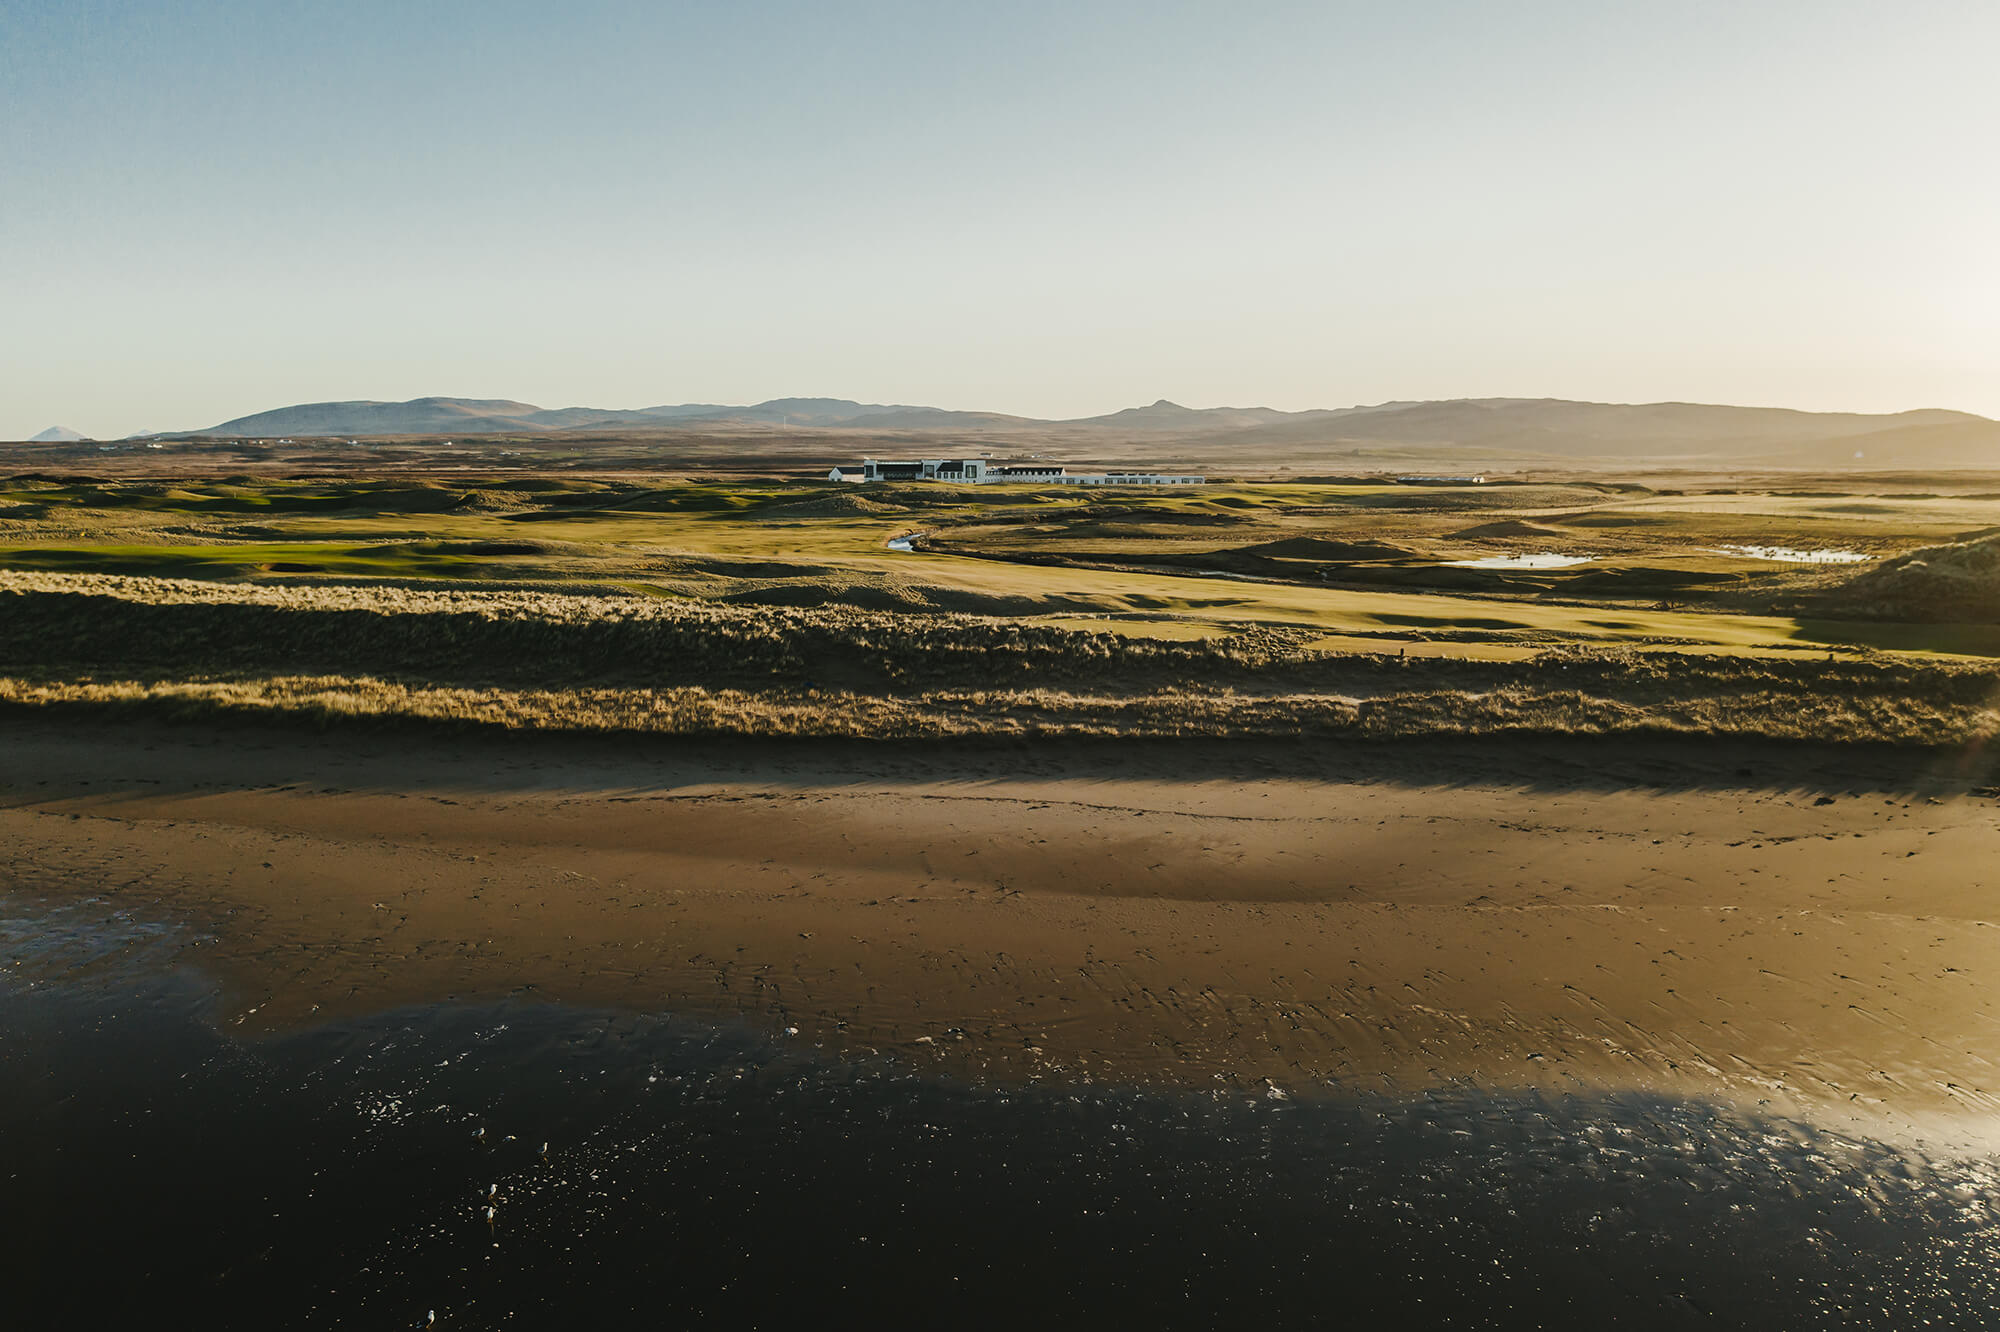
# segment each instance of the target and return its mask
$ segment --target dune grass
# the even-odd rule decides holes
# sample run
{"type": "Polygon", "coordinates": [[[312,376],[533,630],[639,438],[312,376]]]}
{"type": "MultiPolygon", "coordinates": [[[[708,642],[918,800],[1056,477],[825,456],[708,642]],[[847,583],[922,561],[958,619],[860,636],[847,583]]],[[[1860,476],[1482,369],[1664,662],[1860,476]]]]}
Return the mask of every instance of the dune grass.
{"type": "Polygon", "coordinates": [[[1977,619],[1991,562],[1961,525],[2000,517],[1996,495],[1682,494],[1594,483],[1448,488],[1336,483],[1231,485],[1156,492],[1037,487],[857,486],[576,476],[492,479],[184,479],[166,483],[30,476],[0,483],[0,696],[19,704],[660,733],[913,736],[1038,734],[1303,735],[1699,733],[1929,745],[1981,742],[1991,733],[2000,626],[1977,619]],[[1877,560],[1845,569],[1785,569],[1717,552],[1736,542],[1864,549],[1877,560]],[[1575,572],[1453,569],[1455,558],[1567,546],[1597,556],[1575,572]]]}
{"type": "Polygon", "coordinates": [[[222,679],[93,674],[59,680],[0,673],[0,706],[126,713],[187,721],[246,718],[307,723],[438,724],[517,731],[882,740],[1027,737],[1238,738],[1393,740],[1440,736],[1544,737],[1693,736],[1982,752],[2000,731],[2000,707],[1988,701],[1921,704],[1883,697],[1750,692],[1638,703],[1576,689],[1517,686],[1487,691],[1419,690],[1364,699],[1324,694],[1239,695],[1170,691],[1100,694],[1054,690],[940,690],[888,695],[841,691],[760,691],[696,686],[550,689],[457,686],[364,675],[233,675],[222,679]]]}
{"type": "Polygon", "coordinates": [[[0,697],[22,705],[138,708],[188,716],[241,712],[308,719],[377,718],[551,730],[631,730],[651,733],[895,737],[1038,734],[1186,736],[1673,733],[1935,746],[1982,743],[1994,732],[2000,668],[1893,656],[1837,660],[1566,647],[1535,653],[1452,656],[1328,649],[1314,630],[1262,626],[1204,639],[1150,638],[993,617],[723,605],[682,599],[371,585],[272,586],[102,575],[0,572],[0,697]]]}

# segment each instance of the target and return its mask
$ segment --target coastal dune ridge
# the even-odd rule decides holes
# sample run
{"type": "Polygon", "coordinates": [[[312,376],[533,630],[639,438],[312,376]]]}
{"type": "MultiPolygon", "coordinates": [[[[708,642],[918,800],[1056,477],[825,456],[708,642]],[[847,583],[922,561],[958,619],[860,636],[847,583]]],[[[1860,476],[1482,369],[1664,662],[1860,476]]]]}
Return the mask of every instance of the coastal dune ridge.
{"type": "Polygon", "coordinates": [[[1177,642],[964,615],[911,616],[851,609],[748,608],[658,598],[324,584],[287,588],[137,577],[0,571],[0,702],[18,706],[126,709],[191,716],[251,715],[444,722],[522,729],[899,738],[972,735],[1325,736],[1701,734],[1930,747],[1982,743],[2000,723],[2000,672],[1985,661],[1903,656],[1821,659],[1807,651],[1753,656],[1562,644],[1515,662],[1320,650],[1315,633],[1257,628],[1227,638],[1177,642]]]}

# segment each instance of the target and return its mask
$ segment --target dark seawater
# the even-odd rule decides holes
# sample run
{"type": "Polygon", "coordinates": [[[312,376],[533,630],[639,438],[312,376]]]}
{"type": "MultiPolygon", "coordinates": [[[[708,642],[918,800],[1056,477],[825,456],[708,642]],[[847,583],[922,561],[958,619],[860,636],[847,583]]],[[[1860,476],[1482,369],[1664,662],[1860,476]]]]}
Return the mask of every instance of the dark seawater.
{"type": "Polygon", "coordinates": [[[187,939],[97,904],[52,908],[0,903],[0,1260],[6,1325],[419,1328],[435,1310],[438,1327],[795,1326],[832,1320],[902,1326],[1983,1328],[2000,1324],[2000,1240],[1991,1211],[2000,1174],[1989,1162],[1933,1162],[1868,1143],[1661,1099],[1511,1099],[1475,1094],[1299,1100],[1078,1088],[978,1089],[681,1019],[518,1005],[421,1007],[256,1041],[216,1029],[211,986],[188,963],[187,939]]]}

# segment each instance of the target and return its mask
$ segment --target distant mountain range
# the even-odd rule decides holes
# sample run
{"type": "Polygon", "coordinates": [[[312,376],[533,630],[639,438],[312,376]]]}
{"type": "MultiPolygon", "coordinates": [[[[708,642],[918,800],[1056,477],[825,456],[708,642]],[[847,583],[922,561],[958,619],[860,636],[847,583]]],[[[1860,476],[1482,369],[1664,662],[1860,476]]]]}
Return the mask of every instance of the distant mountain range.
{"type": "MultiPolygon", "coordinates": [[[[1164,400],[1099,416],[1061,420],[827,398],[783,398],[751,405],[683,404],[634,409],[544,408],[520,401],[431,397],[404,402],[320,402],[280,408],[158,438],[212,437],[258,439],[674,434],[721,431],[825,431],[909,437],[872,446],[944,451],[977,443],[982,450],[1037,442],[1084,454],[1111,447],[1221,459],[1281,456],[1291,464],[1403,465],[1446,456],[1467,463],[1655,459],[1689,463],[1974,467],[2000,471],[2000,423],[1970,413],[1933,409],[1887,414],[1830,413],[1689,403],[1611,404],[1552,399],[1501,398],[1406,402],[1293,412],[1261,407],[1194,409],[1164,400]]],[[[86,437],[55,426],[35,437],[37,442],[74,442],[86,437]]]]}
{"type": "Polygon", "coordinates": [[[751,406],[684,404],[635,409],[570,408],[548,409],[517,401],[427,397],[399,403],[360,401],[314,403],[276,409],[230,420],[205,430],[185,433],[229,437],[283,437],[527,433],[618,430],[740,423],[818,428],[915,429],[986,427],[1037,424],[1028,418],[904,405],[865,404],[846,400],[819,398],[776,399],[751,406]]]}
{"type": "Polygon", "coordinates": [[[2000,423],[1970,413],[1933,409],[1887,414],[1830,413],[1687,403],[1611,404],[1551,399],[1462,399],[1287,412],[1261,407],[1192,409],[1165,400],[1100,416],[1054,421],[995,413],[825,398],[784,398],[751,405],[683,404],[636,409],[546,408],[518,401],[431,397],[396,403],[361,401],[304,404],[240,417],[189,435],[253,438],[424,436],[681,431],[748,426],[924,434],[976,432],[985,439],[1015,433],[1060,431],[1081,443],[1116,436],[1201,445],[1206,449],[1364,452],[1373,449],[1408,457],[1448,451],[1463,457],[1571,459],[1653,456],[1739,461],[1853,462],[2000,467],[2000,423]]]}
{"type": "Polygon", "coordinates": [[[52,426],[33,436],[29,442],[78,442],[88,439],[82,434],[65,426],[52,426]]]}

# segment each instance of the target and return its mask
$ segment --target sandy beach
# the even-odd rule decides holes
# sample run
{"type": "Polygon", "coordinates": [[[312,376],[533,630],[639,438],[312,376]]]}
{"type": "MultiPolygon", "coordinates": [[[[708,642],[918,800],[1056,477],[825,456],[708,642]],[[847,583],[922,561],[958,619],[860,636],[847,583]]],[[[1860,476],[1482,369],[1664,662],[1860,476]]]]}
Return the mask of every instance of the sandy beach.
{"type": "Polygon", "coordinates": [[[1261,1088],[1274,1097],[1430,1087],[1665,1092],[1881,1133],[1976,1133],[1996,1102],[1991,980],[2000,970],[1991,867],[2000,863],[2000,815],[1976,758],[1701,744],[1316,747],[1269,745],[918,747],[453,738],[408,731],[300,733],[33,719],[5,721],[0,834],[16,894],[168,917],[184,925],[185,957],[222,985],[225,1023],[247,1036],[427,1002],[505,998],[728,1016],[840,1052],[883,1052],[971,1079],[1261,1088]]]}

